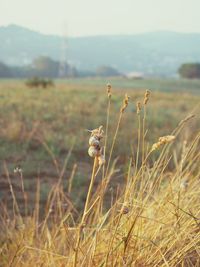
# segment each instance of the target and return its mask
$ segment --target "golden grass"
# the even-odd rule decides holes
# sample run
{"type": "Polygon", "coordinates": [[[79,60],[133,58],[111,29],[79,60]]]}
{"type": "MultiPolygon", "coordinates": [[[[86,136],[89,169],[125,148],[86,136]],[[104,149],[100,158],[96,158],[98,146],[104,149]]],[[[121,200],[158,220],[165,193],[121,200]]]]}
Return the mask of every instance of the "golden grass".
{"type": "MultiPolygon", "coordinates": [[[[58,173],[58,180],[49,193],[45,211],[42,216],[40,212],[40,179],[37,180],[37,188],[35,194],[35,208],[25,217],[21,216],[6,163],[4,164],[4,168],[13,198],[13,212],[9,211],[5,205],[1,202],[1,235],[0,266],[14,266],[18,267],[33,266],[86,266],[137,266],[200,266],[200,208],[199,204],[200,198],[200,134],[197,130],[195,138],[183,141],[179,137],[190,118],[183,118],[174,130],[170,128],[160,140],[158,135],[154,143],[158,140],[162,145],[152,147],[147,141],[146,119],[148,119],[148,104],[154,100],[152,94],[150,99],[146,92],[143,108],[140,105],[140,112],[135,111],[135,121],[138,116],[138,129],[134,133],[134,137],[137,141],[136,149],[129,158],[124,176],[116,191],[110,190],[109,185],[113,183],[118,171],[118,163],[114,156],[114,150],[120,127],[126,127],[122,124],[128,103],[128,99],[126,96],[121,109],[119,106],[119,118],[112,138],[109,127],[111,108],[114,104],[110,95],[108,103],[106,130],[106,143],[111,138],[111,148],[104,152],[108,160],[102,172],[102,179],[98,179],[98,185],[93,189],[98,160],[94,157],[94,164],[84,210],[82,214],[77,213],[69,197],[62,184],[63,175],[67,165],[67,159],[62,168],[58,168],[55,156],[51,155],[58,173]],[[105,205],[105,192],[110,195],[110,203],[105,205]],[[177,138],[168,138],[172,136],[177,138]]],[[[74,164],[67,193],[71,193],[71,185],[76,166],[74,164]]],[[[130,144],[127,140],[126,145],[130,144]]]]}

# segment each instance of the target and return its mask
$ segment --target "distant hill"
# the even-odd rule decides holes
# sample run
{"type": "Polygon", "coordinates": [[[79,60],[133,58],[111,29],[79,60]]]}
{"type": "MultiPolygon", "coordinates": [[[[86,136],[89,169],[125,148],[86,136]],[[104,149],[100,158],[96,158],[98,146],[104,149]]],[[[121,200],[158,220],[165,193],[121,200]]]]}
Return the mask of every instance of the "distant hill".
{"type": "MultiPolygon", "coordinates": [[[[102,65],[109,65],[124,73],[127,72],[142,72],[148,75],[157,75],[170,76],[175,75],[179,66],[185,62],[200,62],[200,34],[190,34],[170,32],[154,32],[131,35],[102,36],[80,37],[67,39],[67,60],[80,70],[93,70],[102,65]]],[[[50,35],[46,35],[15,25],[11,25],[4,27],[0,27],[0,61],[10,65],[22,65],[29,64],[35,58],[42,55],[49,56],[54,59],[59,60],[62,54],[61,50],[63,38],[59,36],[50,35]]]]}

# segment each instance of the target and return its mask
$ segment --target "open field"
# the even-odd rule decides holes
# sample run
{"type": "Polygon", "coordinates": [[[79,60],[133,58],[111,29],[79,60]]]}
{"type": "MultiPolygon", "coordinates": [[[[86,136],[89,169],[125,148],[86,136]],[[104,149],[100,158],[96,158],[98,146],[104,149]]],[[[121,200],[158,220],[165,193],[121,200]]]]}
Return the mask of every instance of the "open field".
{"type": "Polygon", "coordinates": [[[27,88],[23,81],[11,80],[1,80],[0,85],[0,145],[1,175],[0,179],[1,217],[2,229],[0,241],[2,247],[0,254],[2,266],[152,266],[199,266],[200,241],[199,222],[200,215],[199,202],[200,156],[199,152],[200,98],[200,81],[139,80],[111,79],[112,95],[109,110],[106,84],[108,81],[101,79],[77,79],[65,81],[57,81],[55,87],[45,89],[39,88],[27,88]],[[90,159],[87,153],[89,134],[85,129],[94,129],[102,125],[105,131],[109,112],[108,133],[103,135],[102,146],[107,139],[105,171],[100,170],[88,193],[88,188],[97,166],[96,160],[90,159]],[[175,141],[151,152],[152,145],[158,141],[160,136],[175,135],[175,141]],[[148,102],[138,115],[136,111],[138,100],[142,105],[146,88],[151,91],[148,102]],[[130,97],[128,105],[123,113],[119,113],[125,93],[130,97]],[[15,167],[20,165],[22,172],[14,172],[15,167]],[[183,121],[189,115],[196,115],[187,121],[183,121]]]}
{"type": "MultiPolygon", "coordinates": [[[[137,79],[116,78],[112,78],[108,80],[111,82],[113,87],[124,89],[135,89],[133,90],[151,88],[151,90],[169,92],[179,92],[179,91],[183,92],[194,93],[198,93],[199,95],[200,84],[200,80],[174,79],[137,79]]],[[[74,84],[88,86],[100,86],[104,87],[106,83],[107,85],[108,79],[106,78],[94,78],[92,79],[89,78],[85,79],[76,79],[70,80],[69,78],[68,82],[74,84]]],[[[62,81],[59,82],[62,83],[62,81]]]]}
{"type": "MultiPolygon", "coordinates": [[[[10,171],[12,173],[15,166],[22,165],[27,191],[35,186],[35,179],[39,173],[42,179],[42,195],[45,199],[52,184],[57,177],[56,169],[49,151],[51,151],[61,166],[69,151],[72,149],[66,174],[69,175],[74,165],[78,164],[74,181],[74,187],[84,186],[86,180],[90,169],[91,162],[87,154],[87,148],[88,144],[87,140],[88,134],[85,130],[95,128],[100,125],[105,125],[107,104],[106,81],[98,79],[77,79],[66,81],[58,81],[55,88],[42,89],[42,88],[31,89],[26,87],[23,81],[1,81],[0,86],[0,118],[1,124],[0,141],[1,145],[0,156],[1,161],[6,161],[10,171]]],[[[150,128],[151,134],[147,133],[147,140],[150,145],[160,136],[170,133],[183,118],[190,114],[197,114],[196,118],[185,128],[180,138],[183,139],[191,139],[195,136],[200,121],[198,116],[200,97],[200,82],[196,81],[156,81],[136,80],[132,81],[124,79],[112,79],[113,90],[112,103],[111,107],[110,118],[109,135],[113,137],[123,96],[127,92],[130,97],[130,103],[119,128],[118,139],[114,152],[114,158],[119,155],[119,161],[123,163],[130,157],[137,144],[137,136],[138,120],[136,114],[136,105],[137,101],[142,101],[145,90],[148,88],[152,91],[151,101],[149,101],[148,112],[147,129],[150,128]],[[166,87],[169,92],[172,88],[175,92],[171,93],[165,93],[166,87]],[[180,83],[184,90],[180,92],[180,83]],[[148,83],[153,87],[146,87],[148,83]],[[186,89],[191,92],[193,93],[186,93],[186,89]]],[[[4,173],[1,163],[1,173],[4,173]]],[[[108,148],[112,144],[108,143],[108,148]]]]}

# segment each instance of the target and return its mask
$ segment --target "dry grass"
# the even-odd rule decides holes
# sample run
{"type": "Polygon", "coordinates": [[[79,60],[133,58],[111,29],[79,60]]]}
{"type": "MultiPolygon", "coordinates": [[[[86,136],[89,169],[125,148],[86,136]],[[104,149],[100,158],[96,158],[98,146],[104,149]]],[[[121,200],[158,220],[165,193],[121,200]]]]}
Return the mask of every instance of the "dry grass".
{"type": "MultiPolygon", "coordinates": [[[[130,131],[137,143],[132,148],[132,153],[128,155],[124,174],[119,185],[113,189],[110,185],[114,184],[118,173],[119,166],[116,158],[115,149],[118,138],[125,128],[127,106],[133,104],[128,101],[122,103],[127,105],[118,108],[118,121],[114,129],[110,119],[115,103],[109,96],[107,118],[104,118],[106,131],[106,148],[105,155],[108,161],[96,177],[97,161],[95,157],[89,188],[83,213],[77,212],[70,198],[71,186],[75,171],[76,165],[72,168],[67,193],[62,184],[70,155],[74,152],[70,150],[61,168],[58,164],[56,158],[46,143],[44,144],[51,157],[57,171],[58,180],[53,186],[48,196],[45,210],[40,211],[40,192],[41,180],[37,177],[37,187],[35,193],[35,204],[31,212],[22,218],[6,163],[4,163],[4,169],[12,196],[12,212],[1,202],[1,238],[0,265],[21,267],[30,266],[102,266],[196,266],[200,266],[200,210],[199,206],[200,196],[200,134],[198,130],[192,133],[195,137],[184,140],[180,137],[190,120],[183,117],[181,122],[176,124],[175,128],[164,133],[165,137],[159,138],[163,133],[156,137],[152,143],[147,141],[152,129],[147,129],[148,121],[148,111],[151,107],[150,103],[156,101],[151,93],[149,101],[144,101],[145,107],[140,105],[140,112],[134,111],[134,117],[138,124],[138,129],[130,131]],[[157,140],[162,143],[152,149],[157,140]],[[109,195],[109,204],[104,198],[109,195]],[[94,188],[95,179],[97,184],[94,188]],[[108,140],[111,145],[107,145],[108,140]]],[[[23,192],[24,198],[24,208],[26,208],[26,192],[23,192]]],[[[129,145],[131,141],[127,141],[123,144],[129,145]]],[[[142,95],[139,103],[143,103],[142,95]]]]}

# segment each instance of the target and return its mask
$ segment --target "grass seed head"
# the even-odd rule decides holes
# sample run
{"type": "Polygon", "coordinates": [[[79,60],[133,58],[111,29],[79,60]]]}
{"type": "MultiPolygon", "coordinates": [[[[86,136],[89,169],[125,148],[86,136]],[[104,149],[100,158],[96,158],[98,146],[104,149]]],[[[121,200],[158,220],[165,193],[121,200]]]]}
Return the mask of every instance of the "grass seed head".
{"type": "Polygon", "coordinates": [[[111,93],[111,89],[112,87],[110,83],[108,83],[107,86],[107,90],[108,98],[111,98],[112,94],[111,93]]]}
{"type": "Polygon", "coordinates": [[[141,108],[141,103],[139,102],[138,101],[136,106],[137,108],[137,114],[140,114],[141,108]]]}
{"type": "Polygon", "coordinates": [[[122,106],[120,112],[122,112],[123,113],[127,107],[129,102],[129,98],[130,98],[126,93],[125,95],[122,106]]]}
{"type": "Polygon", "coordinates": [[[99,140],[103,138],[103,132],[104,134],[103,127],[104,126],[100,126],[99,128],[92,130],[91,136],[94,136],[98,138],[99,140]]]}
{"type": "Polygon", "coordinates": [[[144,98],[143,104],[146,105],[149,99],[150,95],[150,91],[148,90],[146,90],[144,98]]]}
{"type": "Polygon", "coordinates": [[[171,135],[167,135],[167,136],[160,137],[157,143],[154,143],[152,147],[151,151],[154,151],[158,149],[163,145],[171,142],[174,141],[175,137],[176,136],[171,135]]]}
{"type": "Polygon", "coordinates": [[[166,135],[168,136],[164,136],[159,138],[159,142],[161,142],[163,144],[169,143],[173,141],[174,141],[175,137],[174,135],[166,135]]]}

